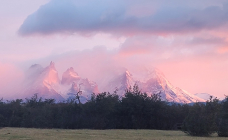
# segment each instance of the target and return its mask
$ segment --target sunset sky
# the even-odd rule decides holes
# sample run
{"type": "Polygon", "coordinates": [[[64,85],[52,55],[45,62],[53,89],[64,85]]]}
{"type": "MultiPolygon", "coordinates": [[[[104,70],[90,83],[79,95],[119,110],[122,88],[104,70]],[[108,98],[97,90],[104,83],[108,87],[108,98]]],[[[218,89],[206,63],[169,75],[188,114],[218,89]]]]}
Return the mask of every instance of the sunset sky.
{"type": "Polygon", "coordinates": [[[166,0],[39,0],[35,1],[27,0],[1,0],[0,5],[0,90],[0,95],[15,93],[20,84],[27,69],[33,64],[39,63],[45,67],[53,60],[58,68],[60,76],[68,67],[73,66],[75,70],[84,77],[87,77],[97,82],[103,71],[107,71],[112,70],[118,67],[124,67],[128,69],[138,71],[155,67],[162,71],[169,81],[176,86],[186,90],[192,93],[208,93],[218,97],[223,97],[228,94],[228,0],[174,0],[170,1],[166,0]]]}

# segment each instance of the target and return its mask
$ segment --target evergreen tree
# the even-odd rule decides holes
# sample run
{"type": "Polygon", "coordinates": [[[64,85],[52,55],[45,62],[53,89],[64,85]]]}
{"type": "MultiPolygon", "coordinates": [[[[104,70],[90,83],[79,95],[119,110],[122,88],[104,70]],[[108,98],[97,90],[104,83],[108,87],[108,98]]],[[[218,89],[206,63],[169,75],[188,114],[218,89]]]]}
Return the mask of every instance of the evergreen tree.
{"type": "Polygon", "coordinates": [[[209,136],[213,133],[217,131],[216,121],[219,108],[219,106],[218,99],[216,98],[214,99],[213,100],[211,96],[210,99],[205,103],[207,104],[201,103],[196,103],[191,107],[188,115],[185,119],[183,125],[183,131],[188,134],[194,136],[209,136]]]}
{"type": "Polygon", "coordinates": [[[218,123],[217,121],[218,129],[218,136],[223,137],[228,137],[228,98],[226,95],[226,98],[222,101],[221,106],[221,108],[219,114],[218,123]]]}

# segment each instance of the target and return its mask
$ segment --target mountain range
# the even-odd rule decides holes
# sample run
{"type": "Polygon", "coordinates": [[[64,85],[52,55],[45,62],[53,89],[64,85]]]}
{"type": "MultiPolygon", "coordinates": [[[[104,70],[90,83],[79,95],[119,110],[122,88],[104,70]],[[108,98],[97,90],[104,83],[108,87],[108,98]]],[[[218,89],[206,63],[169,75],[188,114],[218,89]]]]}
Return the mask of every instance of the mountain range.
{"type": "Polygon", "coordinates": [[[216,98],[216,97],[207,93],[198,93],[194,94],[194,95],[201,98],[205,100],[209,100],[211,98],[209,97],[215,98],[216,98]]]}
{"type": "Polygon", "coordinates": [[[147,78],[143,80],[135,80],[135,76],[127,70],[122,72],[118,75],[114,75],[106,79],[108,79],[105,84],[99,86],[95,82],[88,80],[90,79],[80,77],[76,71],[71,67],[66,70],[62,75],[61,79],[59,78],[58,71],[56,70],[54,62],[51,62],[50,65],[44,68],[40,64],[35,64],[30,67],[26,73],[26,77],[24,81],[24,85],[23,92],[26,97],[29,97],[36,94],[40,97],[45,98],[53,98],[57,101],[63,101],[69,99],[74,98],[76,94],[80,92],[80,98],[82,103],[86,102],[90,98],[92,93],[98,94],[101,92],[108,92],[113,93],[115,90],[119,96],[124,96],[125,90],[137,84],[140,90],[148,94],[148,95],[155,94],[160,94],[162,100],[170,102],[184,103],[199,102],[205,102],[205,99],[199,97],[195,95],[183,90],[180,88],[174,86],[167,80],[162,72],[155,68],[148,71],[146,75],[143,75],[147,78]]]}

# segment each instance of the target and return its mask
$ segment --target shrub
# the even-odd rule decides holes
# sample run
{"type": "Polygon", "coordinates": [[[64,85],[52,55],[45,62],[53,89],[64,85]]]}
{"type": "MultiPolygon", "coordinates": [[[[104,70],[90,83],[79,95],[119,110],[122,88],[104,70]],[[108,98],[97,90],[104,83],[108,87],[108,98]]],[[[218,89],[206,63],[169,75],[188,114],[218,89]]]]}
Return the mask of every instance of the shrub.
{"type": "Polygon", "coordinates": [[[213,99],[212,100],[212,96],[206,103],[207,104],[201,103],[196,103],[192,106],[188,115],[185,119],[184,121],[182,130],[186,133],[193,136],[208,136],[217,131],[217,128],[216,121],[219,108],[219,103],[217,98],[213,99]]]}
{"type": "Polygon", "coordinates": [[[218,136],[223,137],[228,137],[228,98],[226,95],[226,98],[222,101],[221,106],[221,110],[220,108],[218,123],[217,122],[218,128],[218,136]]]}

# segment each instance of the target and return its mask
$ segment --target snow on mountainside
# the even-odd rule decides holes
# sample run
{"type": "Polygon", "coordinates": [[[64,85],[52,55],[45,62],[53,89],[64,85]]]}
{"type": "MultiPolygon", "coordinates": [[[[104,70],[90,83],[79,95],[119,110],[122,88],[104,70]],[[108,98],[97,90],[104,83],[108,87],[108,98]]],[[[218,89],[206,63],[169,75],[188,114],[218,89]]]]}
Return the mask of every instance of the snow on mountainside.
{"type": "Polygon", "coordinates": [[[47,98],[53,98],[59,101],[64,100],[62,96],[59,94],[58,93],[56,89],[60,88],[59,87],[59,83],[60,81],[58,77],[58,73],[56,70],[53,62],[51,62],[49,66],[45,68],[37,64],[31,66],[27,72],[26,74],[24,93],[26,97],[30,96],[30,97],[37,93],[38,95],[38,97],[47,98]]]}
{"type": "Polygon", "coordinates": [[[76,73],[72,67],[68,69],[64,72],[62,76],[62,80],[60,81],[57,70],[56,71],[55,64],[51,61],[50,65],[45,68],[38,64],[32,65],[26,73],[26,77],[24,87],[24,91],[23,91],[26,97],[30,97],[37,93],[38,97],[47,98],[53,98],[57,100],[58,101],[62,101],[69,98],[75,97],[75,92],[76,94],[79,90],[83,92],[82,93],[81,97],[82,102],[85,102],[92,93],[97,93],[99,92],[96,83],[82,78],[76,73]]]}
{"type": "Polygon", "coordinates": [[[209,100],[210,98],[211,95],[214,99],[216,97],[207,93],[197,93],[195,94],[194,95],[205,100],[209,100]]]}
{"type": "Polygon", "coordinates": [[[99,92],[98,87],[96,83],[92,81],[87,80],[89,79],[84,79],[82,78],[76,73],[72,67],[66,70],[63,74],[61,83],[63,87],[68,87],[68,90],[64,92],[64,97],[66,98],[70,98],[75,97],[75,94],[80,91],[82,92],[81,99],[82,97],[81,102],[86,102],[86,100],[90,97],[92,93],[97,93],[99,92]]]}
{"type": "MultiPolygon", "coordinates": [[[[82,92],[81,97],[81,102],[86,102],[90,97],[92,93],[99,94],[98,85],[94,82],[89,80],[81,77],[76,73],[72,67],[67,69],[63,74],[61,81],[59,78],[58,73],[53,62],[51,62],[49,66],[45,68],[37,64],[31,66],[26,73],[27,74],[25,82],[25,88],[24,92],[27,97],[30,96],[30,97],[36,93],[40,96],[44,98],[53,98],[57,100],[57,101],[61,101],[65,99],[69,99],[74,98],[76,93],[80,91],[82,92]]],[[[155,94],[161,94],[161,99],[167,101],[171,102],[186,103],[196,102],[196,101],[200,102],[204,102],[206,100],[201,98],[187,92],[179,88],[172,85],[165,77],[163,73],[156,69],[152,69],[145,72],[141,72],[138,77],[133,75],[128,71],[126,70],[114,75],[104,78],[104,84],[99,85],[101,92],[108,92],[112,93],[116,90],[118,95],[123,96],[125,92],[131,85],[132,88],[136,82],[139,88],[143,92],[147,93],[148,95],[155,94]],[[142,75],[143,79],[139,79],[140,75],[142,75]]]]}
{"type": "Polygon", "coordinates": [[[68,69],[63,73],[62,78],[61,84],[62,83],[63,84],[67,84],[68,85],[73,83],[71,82],[79,81],[81,78],[74,70],[72,67],[68,69]]]}
{"type": "Polygon", "coordinates": [[[129,71],[125,71],[125,72],[121,74],[118,76],[116,76],[112,77],[110,81],[105,84],[105,86],[103,86],[102,91],[106,92],[105,91],[112,93],[115,91],[118,91],[118,93],[121,97],[124,94],[125,90],[129,88],[131,86],[135,84],[134,79],[133,81],[132,75],[129,71]]]}
{"type": "Polygon", "coordinates": [[[181,89],[177,87],[174,87],[165,77],[163,73],[156,69],[155,69],[151,71],[147,71],[146,75],[144,80],[133,80],[133,75],[128,71],[126,71],[122,74],[118,76],[113,78],[106,86],[102,91],[107,91],[112,92],[116,90],[117,89],[118,90],[117,95],[118,93],[121,97],[123,95],[125,90],[130,87],[134,86],[135,82],[138,85],[142,92],[145,92],[150,95],[152,94],[156,94],[160,93],[161,97],[161,99],[167,101],[171,102],[186,103],[196,102],[196,101],[200,102],[204,102],[205,100],[200,98],[181,89]]]}
{"type": "Polygon", "coordinates": [[[148,75],[148,80],[145,82],[139,84],[143,92],[145,92],[149,94],[155,94],[160,93],[161,97],[162,100],[166,100],[170,102],[188,103],[192,102],[196,102],[196,101],[200,102],[204,102],[205,100],[198,97],[183,90],[179,88],[174,86],[165,78],[164,74],[157,69],[153,69],[148,75]]]}

